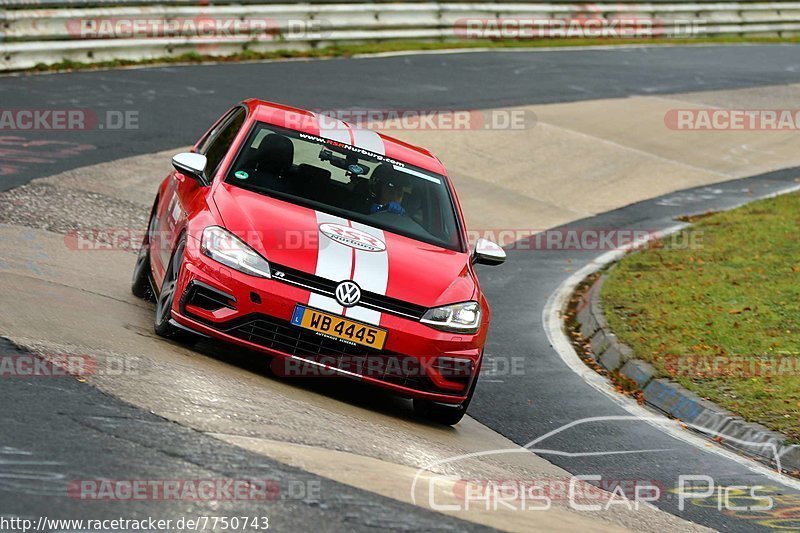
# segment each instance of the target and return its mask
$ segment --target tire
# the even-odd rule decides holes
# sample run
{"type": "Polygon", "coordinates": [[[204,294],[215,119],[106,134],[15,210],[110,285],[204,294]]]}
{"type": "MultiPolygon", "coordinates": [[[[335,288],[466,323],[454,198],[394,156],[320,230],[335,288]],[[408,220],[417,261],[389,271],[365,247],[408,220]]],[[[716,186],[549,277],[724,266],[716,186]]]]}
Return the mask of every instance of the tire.
{"type": "Polygon", "coordinates": [[[183,262],[186,243],[186,238],[184,234],[179,241],[170,259],[155,306],[154,330],[157,335],[185,344],[195,344],[200,337],[169,323],[172,317],[171,312],[174,302],[178,279],[183,262]]]}
{"type": "Polygon", "coordinates": [[[155,301],[155,296],[152,285],[151,280],[150,245],[150,235],[153,225],[155,217],[155,208],[150,219],[146,233],[138,253],[136,264],[133,271],[131,290],[134,296],[149,301],[155,301]]]}
{"type": "Polygon", "coordinates": [[[466,413],[475,391],[478,380],[480,369],[480,363],[475,373],[476,374],[466,398],[459,406],[447,405],[426,400],[416,399],[413,400],[413,407],[415,414],[430,421],[440,424],[451,426],[459,423],[466,413]]]}

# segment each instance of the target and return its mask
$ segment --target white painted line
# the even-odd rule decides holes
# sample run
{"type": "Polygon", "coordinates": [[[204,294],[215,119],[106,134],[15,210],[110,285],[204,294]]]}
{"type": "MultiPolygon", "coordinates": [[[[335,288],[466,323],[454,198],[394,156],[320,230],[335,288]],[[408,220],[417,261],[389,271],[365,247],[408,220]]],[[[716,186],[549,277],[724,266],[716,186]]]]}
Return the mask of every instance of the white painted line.
{"type": "MultiPolygon", "coordinates": [[[[631,248],[642,245],[651,240],[664,237],[686,228],[689,224],[681,223],[650,235],[630,245],[606,252],[567,278],[548,298],[542,313],[542,320],[549,342],[567,366],[591,386],[608,397],[619,406],[650,425],[679,440],[737,463],[755,473],[766,477],[775,482],[800,491],[800,481],[777,472],[749,458],[728,450],[709,440],[687,431],[676,421],[664,416],[664,422],[653,420],[653,411],[641,406],[634,400],[617,392],[609,380],[592,370],[581,360],[564,330],[562,313],[566,308],[570,297],[582,280],[601,269],[606,265],[619,259],[631,248]]],[[[770,198],[800,190],[800,185],[794,185],[783,190],[739,203],[728,209],[732,209],[756,200],[770,198]]]]}

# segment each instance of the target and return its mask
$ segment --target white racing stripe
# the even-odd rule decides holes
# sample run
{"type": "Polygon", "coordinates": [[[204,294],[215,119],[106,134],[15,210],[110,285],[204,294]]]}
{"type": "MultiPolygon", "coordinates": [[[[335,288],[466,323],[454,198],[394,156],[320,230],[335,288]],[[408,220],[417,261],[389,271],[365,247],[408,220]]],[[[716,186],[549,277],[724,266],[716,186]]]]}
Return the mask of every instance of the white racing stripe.
{"type": "MultiPolygon", "coordinates": [[[[388,281],[388,251],[375,252],[353,249],[331,240],[320,232],[316,275],[337,282],[350,278],[351,270],[353,274],[353,280],[362,290],[385,296],[388,281]],[[353,269],[353,258],[355,258],[355,266],[353,269]]],[[[344,142],[380,155],[385,155],[385,147],[383,141],[377,133],[367,129],[353,128],[340,120],[330,117],[318,115],[321,137],[344,142]]],[[[355,320],[378,326],[383,313],[357,305],[347,310],[333,298],[313,293],[308,301],[310,306],[331,312],[344,315],[355,320]]],[[[349,225],[345,219],[323,213],[317,212],[317,224],[332,223],[349,225]]],[[[352,222],[352,227],[363,231],[385,242],[384,232],[363,224],[352,222]]]]}
{"type": "MultiPolygon", "coordinates": [[[[350,278],[352,267],[353,256],[352,249],[325,236],[319,231],[318,236],[318,254],[315,275],[337,282],[350,278]]],[[[340,315],[343,314],[344,308],[333,298],[312,292],[309,299],[309,306],[340,315]]],[[[317,224],[330,223],[348,225],[347,220],[339,217],[316,211],[317,224]]]]}
{"type": "MultiPolygon", "coordinates": [[[[389,268],[388,257],[388,251],[373,252],[361,250],[355,250],[355,265],[353,280],[362,290],[371,292],[381,295],[385,295],[388,283],[389,268]]],[[[379,325],[382,313],[378,311],[358,306],[346,309],[346,316],[353,319],[375,325],[379,325]]],[[[357,222],[352,222],[352,226],[373,236],[385,242],[385,236],[383,231],[357,222]]]]}
{"type": "Polygon", "coordinates": [[[337,141],[364,149],[376,154],[385,155],[385,146],[383,141],[379,135],[374,131],[355,127],[336,118],[318,114],[316,115],[319,126],[320,137],[337,141]]]}
{"type": "Polygon", "coordinates": [[[324,115],[316,115],[318,122],[320,131],[319,136],[325,138],[341,142],[350,145],[352,144],[350,129],[348,125],[342,121],[338,119],[324,115]]]}
{"type": "MultiPolygon", "coordinates": [[[[388,251],[370,252],[356,249],[355,269],[353,279],[363,290],[385,296],[388,283],[389,270],[388,251]]],[[[380,155],[385,155],[385,146],[383,141],[377,133],[367,129],[351,128],[354,144],[358,147],[380,155]]],[[[382,313],[378,311],[356,306],[347,310],[347,316],[357,320],[375,325],[379,325],[382,313]]],[[[352,226],[367,233],[379,239],[385,243],[386,239],[383,231],[357,222],[352,222],[352,226]]]]}
{"type": "Polygon", "coordinates": [[[353,138],[353,145],[368,151],[381,155],[385,155],[385,147],[383,141],[377,133],[370,130],[351,127],[351,131],[353,138]]]}

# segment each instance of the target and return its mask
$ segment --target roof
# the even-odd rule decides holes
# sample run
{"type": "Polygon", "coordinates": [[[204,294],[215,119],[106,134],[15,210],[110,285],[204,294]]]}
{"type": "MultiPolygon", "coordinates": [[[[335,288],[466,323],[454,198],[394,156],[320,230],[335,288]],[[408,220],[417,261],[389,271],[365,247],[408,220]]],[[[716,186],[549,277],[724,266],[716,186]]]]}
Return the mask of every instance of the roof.
{"type": "Polygon", "coordinates": [[[256,120],[355,146],[361,149],[421,168],[445,176],[446,172],[440,161],[428,150],[399,140],[370,129],[361,128],[329,116],[298,108],[256,99],[249,99],[244,102],[248,107],[256,120]]]}

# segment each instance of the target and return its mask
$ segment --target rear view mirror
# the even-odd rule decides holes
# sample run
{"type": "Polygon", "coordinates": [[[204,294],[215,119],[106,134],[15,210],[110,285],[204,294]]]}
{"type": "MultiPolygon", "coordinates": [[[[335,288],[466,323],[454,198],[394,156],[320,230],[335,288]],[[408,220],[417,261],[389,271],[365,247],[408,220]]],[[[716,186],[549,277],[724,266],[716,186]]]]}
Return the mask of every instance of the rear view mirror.
{"type": "Polygon", "coordinates": [[[493,242],[483,238],[480,238],[476,243],[472,258],[473,263],[477,264],[492,265],[499,265],[505,262],[506,258],[506,254],[502,247],[493,242]]]}
{"type": "Polygon", "coordinates": [[[205,168],[207,164],[207,158],[203,155],[195,153],[182,153],[174,156],[172,160],[173,166],[177,171],[194,179],[202,185],[208,184],[205,174],[205,168]]]}

